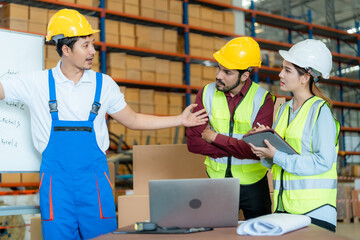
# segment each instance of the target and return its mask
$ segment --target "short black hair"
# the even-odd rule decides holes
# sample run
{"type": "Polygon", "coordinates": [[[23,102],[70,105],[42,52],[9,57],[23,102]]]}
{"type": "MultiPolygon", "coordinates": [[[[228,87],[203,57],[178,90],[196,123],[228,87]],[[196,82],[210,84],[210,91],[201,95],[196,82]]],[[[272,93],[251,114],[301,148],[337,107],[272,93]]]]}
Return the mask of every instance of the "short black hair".
{"type": "Polygon", "coordinates": [[[88,36],[83,36],[69,37],[63,38],[58,40],[57,44],[56,45],[56,50],[61,58],[63,54],[62,49],[63,45],[65,45],[69,47],[72,50],[75,43],[81,38],[86,38],[92,35],[86,35],[88,36]]]}

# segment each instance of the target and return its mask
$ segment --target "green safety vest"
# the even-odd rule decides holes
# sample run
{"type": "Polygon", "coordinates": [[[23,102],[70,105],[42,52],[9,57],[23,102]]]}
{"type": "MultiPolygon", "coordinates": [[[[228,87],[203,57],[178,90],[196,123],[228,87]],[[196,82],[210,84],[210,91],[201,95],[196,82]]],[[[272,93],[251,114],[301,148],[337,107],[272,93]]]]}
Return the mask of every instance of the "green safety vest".
{"type": "MultiPolygon", "coordinates": [[[[252,127],[259,110],[264,103],[268,92],[257,84],[253,82],[244,97],[236,108],[233,117],[233,122],[231,122],[229,109],[226,97],[224,93],[216,89],[216,83],[212,82],[204,87],[202,98],[203,104],[209,116],[209,122],[211,127],[215,132],[241,140],[243,135],[247,133],[252,127]]],[[[233,178],[240,178],[240,183],[245,185],[257,182],[263,178],[267,172],[267,168],[261,165],[260,160],[246,159],[239,159],[232,156],[228,157],[214,158],[207,156],[205,162],[208,175],[212,178],[224,178],[229,162],[231,165],[231,171],[233,178]]]]}
{"type": "MultiPolygon", "coordinates": [[[[287,172],[276,164],[273,165],[272,170],[274,186],[274,192],[273,196],[274,204],[274,212],[277,210],[280,197],[281,197],[283,205],[285,211],[294,214],[305,214],[311,211],[328,204],[336,208],[337,181],[336,158],[331,169],[324,173],[318,175],[302,176],[292,174],[287,172]]],[[[312,132],[322,106],[328,103],[319,97],[313,96],[304,103],[294,119],[289,125],[290,108],[288,102],[282,105],[277,112],[274,128],[277,133],[282,137],[300,154],[308,154],[313,153],[312,144],[312,132]]],[[[336,142],[334,143],[338,152],[338,145],[337,141],[340,129],[340,123],[334,118],[337,130],[336,142]]]]}

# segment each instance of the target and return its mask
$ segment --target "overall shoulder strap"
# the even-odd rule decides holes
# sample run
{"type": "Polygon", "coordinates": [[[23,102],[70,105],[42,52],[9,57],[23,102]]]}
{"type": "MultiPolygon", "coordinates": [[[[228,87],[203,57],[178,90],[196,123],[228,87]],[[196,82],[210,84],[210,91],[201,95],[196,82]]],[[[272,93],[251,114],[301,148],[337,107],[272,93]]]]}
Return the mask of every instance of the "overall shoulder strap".
{"type": "Polygon", "coordinates": [[[90,112],[89,119],[89,121],[94,121],[94,120],[96,117],[101,106],[100,101],[102,87],[103,77],[102,73],[100,73],[96,72],[96,90],[93,105],[92,103],[92,108],[90,112]]]}
{"type": "Polygon", "coordinates": [[[48,72],[49,91],[49,103],[50,113],[53,121],[54,120],[58,120],[58,113],[56,96],[55,81],[53,76],[52,69],[49,69],[48,72]]]}

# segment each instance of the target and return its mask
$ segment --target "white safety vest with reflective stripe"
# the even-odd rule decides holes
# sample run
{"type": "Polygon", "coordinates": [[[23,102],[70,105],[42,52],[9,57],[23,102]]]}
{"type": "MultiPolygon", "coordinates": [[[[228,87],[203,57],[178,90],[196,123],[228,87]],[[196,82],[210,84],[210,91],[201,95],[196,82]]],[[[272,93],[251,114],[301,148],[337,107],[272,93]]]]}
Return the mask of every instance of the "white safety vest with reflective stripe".
{"type": "MultiPolygon", "coordinates": [[[[332,167],[329,171],[319,175],[303,176],[295,175],[287,172],[276,164],[273,165],[272,170],[274,185],[274,211],[277,211],[279,199],[281,197],[283,205],[285,211],[295,214],[305,214],[327,204],[336,207],[337,180],[336,161],[335,158],[332,167]]],[[[327,103],[322,99],[314,95],[304,103],[294,119],[288,124],[289,119],[290,109],[288,101],[279,108],[274,125],[275,131],[282,137],[300,154],[312,154],[312,134],[314,126],[318,118],[321,108],[327,103]]],[[[334,117],[337,129],[337,136],[339,135],[340,125],[334,117]]],[[[338,150],[337,137],[334,144],[338,150]]]]}
{"type": "MultiPolygon", "coordinates": [[[[240,140],[252,127],[258,112],[265,102],[268,92],[257,84],[252,82],[250,87],[246,94],[237,106],[233,115],[233,121],[231,121],[231,116],[226,97],[224,93],[216,89],[216,83],[214,82],[205,86],[202,97],[203,104],[209,116],[209,123],[214,131],[224,135],[239,139],[240,140]]],[[[232,176],[240,179],[240,183],[245,185],[257,182],[263,178],[267,172],[267,168],[261,165],[260,160],[246,159],[239,159],[232,156],[230,157],[214,158],[207,156],[205,161],[208,175],[212,178],[224,178],[228,164],[230,164],[232,176]]]]}

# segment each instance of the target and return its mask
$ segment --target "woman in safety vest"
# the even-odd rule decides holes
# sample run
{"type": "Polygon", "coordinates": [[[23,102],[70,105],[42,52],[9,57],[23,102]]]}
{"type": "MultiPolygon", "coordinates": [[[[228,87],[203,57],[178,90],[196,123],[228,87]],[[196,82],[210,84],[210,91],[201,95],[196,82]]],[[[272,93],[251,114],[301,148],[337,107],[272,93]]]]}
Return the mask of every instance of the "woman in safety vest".
{"type": "MultiPolygon", "coordinates": [[[[256,147],[250,143],[252,150],[261,160],[262,164],[271,168],[274,182],[274,212],[283,212],[295,214],[303,214],[309,216],[314,224],[335,232],[337,216],[336,207],[337,183],[337,174],[336,167],[338,147],[338,136],[340,127],[338,121],[333,117],[329,103],[329,99],[322,94],[316,83],[322,78],[328,79],[332,65],[332,56],[325,44],[318,40],[307,39],[296,44],[288,51],[279,50],[280,55],[284,58],[282,69],[279,75],[280,79],[280,90],[293,92],[293,98],[281,106],[278,111],[272,128],[296,150],[299,154],[288,154],[277,150],[265,139],[266,148],[256,147]]],[[[261,125],[258,130],[265,129],[261,125]]]]}

